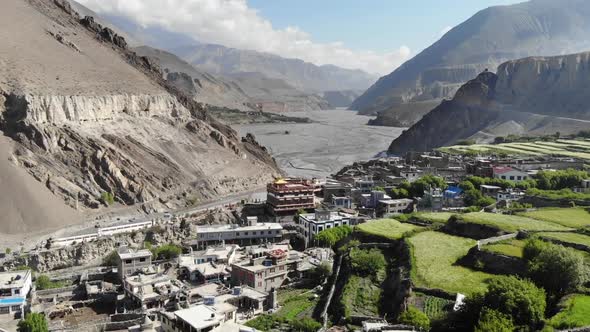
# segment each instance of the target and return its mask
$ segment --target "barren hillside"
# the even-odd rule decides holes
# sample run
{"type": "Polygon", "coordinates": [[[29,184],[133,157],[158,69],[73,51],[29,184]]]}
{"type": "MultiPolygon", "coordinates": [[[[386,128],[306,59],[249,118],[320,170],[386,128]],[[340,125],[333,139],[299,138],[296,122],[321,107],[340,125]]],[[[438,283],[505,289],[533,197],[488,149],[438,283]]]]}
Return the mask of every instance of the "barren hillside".
{"type": "Polygon", "coordinates": [[[72,208],[78,201],[81,215],[95,209],[108,209],[98,201],[105,192],[114,193],[116,204],[137,206],[147,210],[158,208],[172,208],[207,197],[246,189],[262,184],[278,172],[274,160],[252,139],[242,142],[232,129],[210,118],[204,107],[164,81],[159,65],[130,51],[124,39],[88,18],[79,18],[64,0],[4,0],[0,12],[0,38],[4,46],[0,49],[0,128],[6,136],[0,170],[5,174],[26,172],[22,186],[1,186],[0,205],[5,208],[0,219],[0,233],[18,233],[53,227],[72,222],[76,215],[72,208]],[[59,198],[53,201],[51,211],[47,211],[47,191],[59,198]],[[17,196],[34,202],[28,205],[10,203],[17,196]],[[49,220],[40,223],[39,214],[44,214],[49,220]]]}

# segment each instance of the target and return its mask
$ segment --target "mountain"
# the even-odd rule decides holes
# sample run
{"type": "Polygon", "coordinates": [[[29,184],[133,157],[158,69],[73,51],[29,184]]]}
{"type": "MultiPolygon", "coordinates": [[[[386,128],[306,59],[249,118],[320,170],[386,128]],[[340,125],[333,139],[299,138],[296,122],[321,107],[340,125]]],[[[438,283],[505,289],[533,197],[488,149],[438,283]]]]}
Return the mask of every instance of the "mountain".
{"type": "Polygon", "coordinates": [[[345,69],[332,65],[319,66],[297,59],[289,59],[271,54],[248,50],[243,50],[210,44],[200,44],[175,48],[170,50],[198,68],[210,73],[231,76],[254,72],[259,73],[271,79],[279,79],[296,88],[308,92],[318,92],[334,90],[364,90],[375,81],[376,77],[360,70],[345,69]]]}
{"type": "Polygon", "coordinates": [[[81,217],[116,209],[151,211],[155,209],[174,209],[192,202],[232,192],[258,187],[279,173],[276,164],[267,152],[250,137],[240,139],[234,130],[210,117],[206,107],[164,80],[160,67],[149,58],[139,56],[130,50],[125,40],[111,29],[102,26],[89,17],[80,18],[65,0],[4,0],[0,14],[0,101],[0,179],[3,183],[0,187],[0,233],[20,234],[49,229],[80,221],[81,217]],[[109,193],[114,196],[115,204],[108,207],[99,201],[109,193]]]}
{"type": "Polygon", "coordinates": [[[298,90],[280,79],[271,79],[260,73],[238,73],[229,78],[218,75],[213,75],[198,69],[177,56],[169,52],[145,46],[133,48],[138,55],[151,57],[158,60],[163,69],[165,78],[172,84],[179,88],[199,102],[215,106],[244,111],[262,110],[266,112],[290,112],[314,110],[322,110],[331,108],[330,104],[319,95],[298,90]]]}
{"type": "Polygon", "coordinates": [[[575,133],[590,127],[590,101],[587,97],[590,93],[590,52],[576,54],[550,57],[532,57],[505,62],[499,66],[497,74],[485,71],[459,89],[452,100],[445,100],[395,140],[389,148],[389,153],[398,154],[410,151],[428,151],[434,148],[456,143],[459,139],[474,139],[481,142],[491,142],[495,137],[513,134],[522,135],[544,135],[559,132],[564,134],[575,133]]]}
{"type": "Polygon", "coordinates": [[[334,108],[344,108],[350,106],[352,102],[362,94],[362,90],[339,90],[335,91],[324,91],[321,96],[334,108]]]}
{"type": "Polygon", "coordinates": [[[506,61],[531,56],[545,56],[560,55],[584,51],[590,48],[590,41],[587,37],[590,33],[590,2],[585,0],[533,0],[515,5],[492,7],[479,12],[447,33],[438,41],[388,75],[381,78],[351,105],[350,109],[358,110],[362,114],[389,113],[377,121],[383,124],[411,124],[429,111],[443,99],[452,97],[460,86],[486,68],[495,72],[498,65],[506,61]]]}

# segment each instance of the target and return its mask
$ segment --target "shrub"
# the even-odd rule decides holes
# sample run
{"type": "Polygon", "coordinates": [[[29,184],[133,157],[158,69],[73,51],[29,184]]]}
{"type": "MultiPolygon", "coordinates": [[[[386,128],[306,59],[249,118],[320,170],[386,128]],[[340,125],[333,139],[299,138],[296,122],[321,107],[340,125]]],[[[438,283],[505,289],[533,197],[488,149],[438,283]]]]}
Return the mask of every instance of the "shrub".
{"type": "Polygon", "coordinates": [[[349,236],[353,232],[353,228],[347,225],[332,228],[324,230],[315,235],[314,239],[322,246],[332,247],[336,245],[340,241],[344,239],[349,236]]]}
{"type": "Polygon", "coordinates": [[[48,324],[43,314],[37,313],[27,313],[24,320],[20,320],[18,324],[18,332],[48,332],[48,324]]]}
{"type": "Polygon", "coordinates": [[[511,317],[496,310],[484,308],[481,313],[479,320],[475,328],[474,332],[510,332],[514,331],[514,326],[511,317]]]}
{"type": "Polygon", "coordinates": [[[312,277],[319,282],[323,281],[332,274],[332,266],[327,262],[322,262],[322,263],[315,267],[312,272],[312,277]]]}
{"type": "Polygon", "coordinates": [[[114,204],[114,202],[115,198],[113,194],[109,192],[103,192],[101,195],[101,201],[106,205],[110,205],[114,204]]]}
{"type": "Polygon", "coordinates": [[[5,250],[5,254],[8,255],[10,255],[12,251],[11,248],[6,248],[5,250]]]}
{"type": "Polygon", "coordinates": [[[66,282],[62,282],[58,281],[55,282],[51,280],[48,276],[44,275],[39,275],[36,279],[35,283],[37,290],[42,290],[59,288],[64,287],[66,286],[66,282]]]}
{"type": "Polygon", "coordinates": [[[416,327],[417,328],[422,331],[428,331],[430,328],[430,321],[427,315],[421,311],[414,307],[410,307],[400,315],[398,320],[400,323],[416,327]]]}
{"type": "Polygon", "coordinates": [[[290,327],[291,331],[298,332],[315,332],[319,330],[322,326],[320,323],[310,318],[305,317],[307,318],[293,320],[290,327]]]}
{"type": "Polygon", "coordinates": [[[550,294],[560,296],[575,290],[584,284],[588,279],[588,268],[586,265],[584,256],[575,250],[558,245],[549,243],[542,245],[537,241],[529,241],[525,247],[526,256],[524,256],[528,261],[528,271],[529,275],[537,284],[541,286],[550,294]]]}
{"type": "Polygon", "coordinates": [[[182,252],[182,248],[174,244],[170,243],[171,244],[166,244],[155,248],[151,248],[154,259],[170,259],[177,258],[182,252]]]}
{"type": "Polygon", "coordinates": [[[365,250],[356,248],[353,248],[350,252],[350,261],[352,269],[359,275],[368,276],[375,276],[381,270],[385,268],[386,263],[385,258],[383,254],[380,250],[376,249],[365,250]]]}
{"type": "Polygon", "coordinates": [[[113,251],[103,258],[102,265],[105,266],[116,266],[118,263],[118,257],[117,252],[118,251],[114,250],[113,251]]]}
{"type": "Polygon", "coordinates": [[[545,291],[537,287],[531,282],[527,280],[523,280],[513,276],[499,277],[491,280],[488,286],[488,289],[483,298],[483,305],[488,308],[496,310],[507,315],[510,315],[515,325],[526,326],[534,326],[538,324],[543,320],[546,307],[545,291]]]}
{"type": "Polygon", "coordinates": [[[271,330],[278,321],[273,315],[263,314],[254,319],[249,321],[245,323],[246,326],[262,331],[267,331],[271,330]]]}

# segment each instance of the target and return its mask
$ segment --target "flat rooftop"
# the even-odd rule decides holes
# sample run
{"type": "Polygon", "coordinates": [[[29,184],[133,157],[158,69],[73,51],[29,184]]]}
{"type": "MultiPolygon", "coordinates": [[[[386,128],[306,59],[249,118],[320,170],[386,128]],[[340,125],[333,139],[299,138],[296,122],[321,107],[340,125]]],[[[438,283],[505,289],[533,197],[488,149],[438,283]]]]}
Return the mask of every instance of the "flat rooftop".
{"type": "Polygon", "coordinates": [[[0,289],[15,288],[21,288],[24,286],[25,280],[31,276],[31,270],[25,270],[21,271],[1,272],[0,275],[0,289]]]}
{"type": "Polygon", "coordinates": [[[190,308],[177,311],[174,314],[180,319],[191,325],[194,329],[201,330],[219,324],[222,320],[222,315],[229,311],[237,310],[235,309],[237,308],[230,304],[224,303],[216,306],[198,305],[190,308]]]}
{"type": "Polygon", "coordinates": [[[129,259],[145,257],[151,257],[152,255],[151,251],[147,249],[134,250],[127,247],[121,247],[117,250],[118,256],[119,254],[120,259],[129,259]]]}
{"type": "Polygon", "coordinates": [[[197,226],[197,233],[214,233],[223,232],[246,231],[273,230],[281,230],[284,228],[280,224],[276,223],[259,223],[253,226],[239,226],[235,224],[220,225],[212,226],[197,226]]]}

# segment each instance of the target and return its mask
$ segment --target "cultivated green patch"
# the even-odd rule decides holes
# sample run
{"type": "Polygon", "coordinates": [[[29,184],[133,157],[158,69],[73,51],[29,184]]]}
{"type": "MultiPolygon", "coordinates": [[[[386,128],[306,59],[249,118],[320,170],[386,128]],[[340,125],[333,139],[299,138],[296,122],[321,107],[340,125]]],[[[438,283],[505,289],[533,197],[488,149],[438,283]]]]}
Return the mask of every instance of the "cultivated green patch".
{"type": "Polygon", "coordinates": [[[537,231],[560,231],[571,230],[571,229],[555,223],[514,215],[509,215],[481,212],[474,212],[461,215],[461,219],[467,222],[495,227],[506,232],[515,232],[520,230],[537,231]]]}
{"type": "Polygon", "coordinates": [[[394,219],[382,219],[380,220],[374,220],[361,224],[357,226],[358,231],[365,234],[382,237],[387,239],[391,239],[396,240],[402,238],[405,233],[421,228],[415,225],[405,223],[401,223],[394,219]]]}
{"type": "Polygon", "coordinates": [[[538,234],[540,236],[544,238],[557,240],[568,243],[585,245],[590,247],[590,236],[585,235],[576,233],[564,232],[543,232],[538,234]]]}
{"type": "Polygon", "coordinates": [[[564,308],[549,320],[549,324],[555,328],[562,329],[590,326],[590,296],[577,294],[566,297],[560,305],[564,308]]]}
{"type": "Polygon", "coordinates": [[[526,243],[527,242],[523,240],[512,239],[490,244],[486,245],[481,249],[491,252],[513,257],[522,258],[523,256],[523,249],[526,243]]]}
{"type": "Polygon", "coordinates": [[[492,275],[482,272],[472,270],[455,264],[462,257],[476,244],[475,240],[454,236],[432,231],[427,231],[412,236],[408,240],[412,248],[412,278],[414,283],[420,287],[444,289],[449,292],[458,292],[466,294],[470,294],[485,290],[486,286],[485,281],[492,277],[492,275]]]}
{"type": "Polygon", "coordinates": [[[545,221],[556,223],[568,227],[577,228],[581,228],[590,224],[590,214],[585,208],[546,208],[524,213],[520,215],[535,219],[545,221]]]}
{"type": "Polygon", "coordinates": [[[446,212],[421,212],[414,215],[416,219],[427,222],[432,223],[446,223],[450,218],[453,214],[454,213],[446,212]]]}

